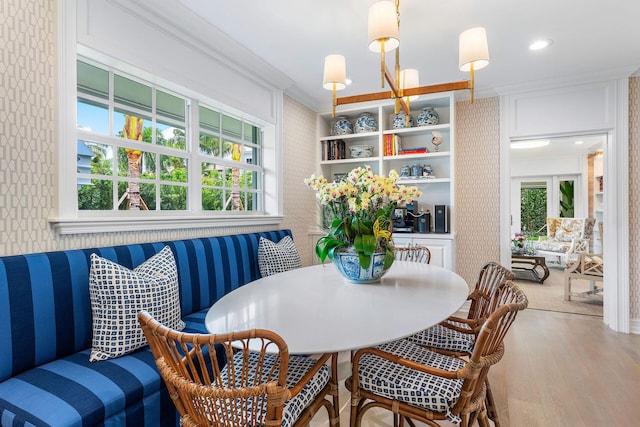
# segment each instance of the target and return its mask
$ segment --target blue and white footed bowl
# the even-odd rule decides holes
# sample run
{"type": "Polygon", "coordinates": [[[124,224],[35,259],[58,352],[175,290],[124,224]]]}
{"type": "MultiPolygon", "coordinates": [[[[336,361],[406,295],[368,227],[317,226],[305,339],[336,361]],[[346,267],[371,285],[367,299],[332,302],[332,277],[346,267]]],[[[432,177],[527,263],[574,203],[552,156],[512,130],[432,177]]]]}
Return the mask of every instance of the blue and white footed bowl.
{"type": "Polygon", "coordinates": [[[433,107],[425,107],[420,112],[417,117],[417,126],[435,125],[439,124],[439,114],[435,111],[433,107]]]}
{"type": "Polygon", "coordinates": [[[402,110],[401,112],[395,115],[393,119],[392,126],[392,128],[397,129],[405,128],[408,127],[412,127],[414,126],[414,122],[413,118],[410,114],[409,117],[409,126],[406,125],[406,115],[402,110]]]}
{"type": "Polygon", "coordinates": [[[382,276],[388,271],[383,268],[384,264],[385,253],[374,253],[371,258],[371,265],[367,268],[362,268],[360,265],[358,254],[353,252],[339,252],[335,251],[333,255],[333,262],[337,269],[344,277],[348,282],[357,283],[372,283],[379,282],[382,276]]]}
{"type": "Polygon", "coordinates": [[[366,112],[361,114],[355,122],[355,133],[373,132],[377,130],[377,120],[373,117],[371,113],[366,112]]]}
{"type": "Polygon", "coordinates": [[[353,133],[353,124],[344,116],[338,116],[332,126],[331,135],[344,135],[353,133]]]}

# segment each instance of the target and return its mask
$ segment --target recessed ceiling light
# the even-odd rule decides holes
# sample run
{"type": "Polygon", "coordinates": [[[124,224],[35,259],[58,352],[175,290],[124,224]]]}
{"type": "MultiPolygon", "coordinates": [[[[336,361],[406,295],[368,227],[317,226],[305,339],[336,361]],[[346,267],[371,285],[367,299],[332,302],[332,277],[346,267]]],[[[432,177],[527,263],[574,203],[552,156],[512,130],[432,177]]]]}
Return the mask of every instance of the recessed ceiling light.
{"type": "Polygon", "coordinates": [[[542,139],[538,140],[532,140],[513,142],[509,145],[513,149],[527,149],[541,147],[549,145],[550,141],[547,139],[542,139]]]}
{"type": "Polygon", "coordinates": [[[534,51],[543,49],[547,47],[551,44],[552,44],[552,40],[550,39],[545,39],[541,40],[538,40],[532,43],[529,47],[530,50],[534,51]]]}
{"type": "Polygon", "coordinates": [[[584,143],[582,140],[578,140],[580,141],[575,141],[574,144],[576,145],[580,145],[584,143]]]}

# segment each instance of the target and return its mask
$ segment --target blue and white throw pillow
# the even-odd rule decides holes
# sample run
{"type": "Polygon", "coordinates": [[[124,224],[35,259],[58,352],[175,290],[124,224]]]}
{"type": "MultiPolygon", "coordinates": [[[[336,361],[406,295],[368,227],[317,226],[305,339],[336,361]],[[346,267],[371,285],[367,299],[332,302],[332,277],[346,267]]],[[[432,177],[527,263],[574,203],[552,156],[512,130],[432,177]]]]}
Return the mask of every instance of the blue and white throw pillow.
{"type": "Polygon", "coordinates": [[[137,314],[142,310],[148,311],[154,318],[167,327],[181,331],[185,326],[181,319],[177,269],[176,263],[171,249],[167,246],[158,253],[133,270],[127,268],[95,254],[91,254],[91,261],[89,286],[93,323],[92,349],[89,360],[92,362],[119,357],[146,345],[147,341],[137,320],[137,314]]]}
{"type": "Polygon", "coordinates": [[[294,269],[302,266],[300,257],[292,238],[290,236],[286,236],[277,243],[265,238],[260,237],[258,252],[258,263],[261,276],[264,277],[294,269]]]}

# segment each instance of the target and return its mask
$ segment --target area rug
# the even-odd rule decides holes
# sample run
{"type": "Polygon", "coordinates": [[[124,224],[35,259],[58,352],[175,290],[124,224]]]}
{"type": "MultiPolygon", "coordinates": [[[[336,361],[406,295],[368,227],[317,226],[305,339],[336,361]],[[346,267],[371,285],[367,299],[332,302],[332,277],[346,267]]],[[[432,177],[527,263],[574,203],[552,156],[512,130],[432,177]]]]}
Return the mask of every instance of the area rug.
{"type": "MultiPolygon", "coordinates": [[[[531,309],[552,311],[597,316],[603,316],[603,303],[602,294],[588,297],[582,297],[572,296],[572,301],[564,301],[564,278],[563,274],[564,270],[550,267],[550,275],[543,284],[520,280],[515,281],[528,297],[529,303],[528,308],[531,309]]],[[[585,280],[572,280],[572,291],[581,292],[589,290],[589,281],[585,280]]]]}

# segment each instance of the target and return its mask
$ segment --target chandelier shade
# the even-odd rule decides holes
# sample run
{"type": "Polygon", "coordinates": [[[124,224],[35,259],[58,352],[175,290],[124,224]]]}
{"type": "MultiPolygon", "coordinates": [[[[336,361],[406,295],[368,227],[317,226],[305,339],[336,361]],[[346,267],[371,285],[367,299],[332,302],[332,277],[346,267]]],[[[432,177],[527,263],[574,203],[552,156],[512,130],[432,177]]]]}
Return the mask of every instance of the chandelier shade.
{"type": "Polygon", "coordinates": [[[335,90],[343,90],[346,86],[346,63],[344,55],[334,54],[330,54],[325,57],[323,80],[323,87],[328,90],[333,90],[335,85],[335,90]]]}
{"type": "MultiPolygon", "coordinates": [[[[416,69],[406,69],[401,71],[400,76],[400,86],[402,90],[415,88],[419,87],[419,71],[416,69]]],[[[413,101],[419,98],[418,94],[410,97],[405,97],[405,101],[408,100],[413,101]]]]}
{"type": "Polygon", "coordinates": [[[489,64],[489,57],[488,46],[485,29],[480,27],[476,27],[467,30],[460,34],[459,41],[459,67],[461,71],[469,72],[471,69],[472,64],[475,71],[485,67],[489,64]]]}
{"type": "Polygon", "coordinates": [[[397,14],[395,4],[390,1],[380,1],[369,7],[368,24],[368,33],[369,49],[374,52],[378,53],[383,52],[387,52],[396,49],[399,45],[399,31],[397,14]]]}

